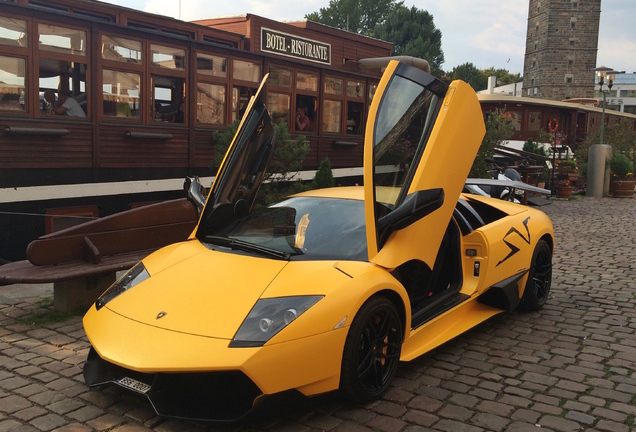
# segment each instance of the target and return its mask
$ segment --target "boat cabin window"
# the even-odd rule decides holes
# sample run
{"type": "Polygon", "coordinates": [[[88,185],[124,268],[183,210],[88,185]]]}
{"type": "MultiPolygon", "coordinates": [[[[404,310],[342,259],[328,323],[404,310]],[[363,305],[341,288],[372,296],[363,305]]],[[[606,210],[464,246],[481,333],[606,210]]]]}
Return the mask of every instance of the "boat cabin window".
{"type": "Polygon", "coordinates": [[[21,58],[10,57],[6,56],[0,56],[0,63],[2,64],[0,72],[0,79],[2,82],[2,86],[0,86],[0,110],[25,111],[25,60],[21,58]]]}
{"type": "Polygon", "coordinates": [[[255,62],[239,60],[234,59],[233,64],[233,72],[232,76],[234,80],[247,81],[251,82],[256,83],[260,82],[261,78],[260,69],[260,64],[255,62]]]}
{"type": "Polygon", "coordinates": [[[27,47],[27,25],[26,21],[8,17],[0,17],[0,44],[4,45],[20,47],[27,47]]]}
{"type": "Polygon", "coordinates": [[[127,39],[121,37],[102,35],[102,59],[107,60],[136,64],[142,64],[142,41],[127,39]]]}
{"type": "Polygon", "coordinates": [[[38,26],[39,42],[39,49],[45,51],[86,56],[87,46],[87,42],[86,31],[61,27],[40,23],[38,26]]]}
{"type": "Polygon", "coordinates": [[[197,73],[203,75],[223,78],[227,78],[227,58],[208,54],[198,53],[197,56],[197,73]]]}
{"type": "Polygon", "coordinates": [[[185,123],[185,79],[176,77],[158,76],[152,74],[153,100],[153,117],[155,121],[164,122],[181,123],[185,123]]]}
{"type": "Polygon", "coordinates": [[[180,70],[185,71],[186,55],[184,49],[151,44],[151,63],[153,67],[158,67],[162,68],[180,70]]]}
{"type": "Polygon", "coordinates": [[[110,116],[140,118],[140,101],[141,75],[136,73],[115,71],[113,70],[103,69],[103,112],[104,116],[110,116]]]}
{"type": "Polygon", "coordinates": [[[291,100],[292,90],[292,78],[293,74],[293,70],[274,66],[270,66],[269,71],[267,102],[267,106],[274,123],[278,124],[284,122],[291,126],[290,119],[291,100]]]}
{"type": "Polygon", "coordinates": [[[365,82],[347,80],[347,115],[346,134],[361,135],[363,132],[364,107],[365,89],[365,82]]]}

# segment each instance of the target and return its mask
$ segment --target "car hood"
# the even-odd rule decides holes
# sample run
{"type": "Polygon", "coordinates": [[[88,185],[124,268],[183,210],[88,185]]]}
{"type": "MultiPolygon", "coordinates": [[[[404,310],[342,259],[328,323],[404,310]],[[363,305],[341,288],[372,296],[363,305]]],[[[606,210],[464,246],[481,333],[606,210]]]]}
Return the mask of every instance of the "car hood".
{"type": "Polygon", "coordinates": [[[282,260],[271,259],[209,249],[197,241],[190,241],[162,249],[143,260],[150,277],[109,302],[105,307],[129,319],[162,329],[208,337],[231,339],[253,306],[273,280],[289,262],[282,260]]]}

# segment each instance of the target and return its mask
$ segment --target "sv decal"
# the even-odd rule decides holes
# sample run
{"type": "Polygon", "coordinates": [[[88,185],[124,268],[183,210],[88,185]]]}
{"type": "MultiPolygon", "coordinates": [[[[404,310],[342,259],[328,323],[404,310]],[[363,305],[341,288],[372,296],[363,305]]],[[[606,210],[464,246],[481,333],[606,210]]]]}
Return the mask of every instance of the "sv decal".
{"type": "Polygon", "coordinates": [[[531,243],[530,234],[528,227],[528,222],[531,217],[527,217],[523,222],[527,236],[527,238],[518,230],[514,227],[510,228],[510,229],[503,238],[503,242],[510,248],[510,252],[508,254],[505,258],[498,262],[496,266],[498,266],[507,260],[515,254],[521,249],[516,246],[510,241],[509,242],[510,237],[516,238],[514,237],[518,236],[529,245],[531,243]],[[517,236],[513,236],[514,233],[517,236]]]}

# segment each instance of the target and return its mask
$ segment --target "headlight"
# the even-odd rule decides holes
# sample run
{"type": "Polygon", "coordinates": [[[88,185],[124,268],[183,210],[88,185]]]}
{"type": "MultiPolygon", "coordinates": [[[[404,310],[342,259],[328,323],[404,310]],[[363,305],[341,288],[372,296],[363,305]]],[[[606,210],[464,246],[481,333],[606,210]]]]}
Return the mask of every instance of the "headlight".
{"type": "Polygon", "coordinates": [[[151,277],[150,276],[141,261],[122,276],[105,291],[96,302],[96,309],[98,310],[120,294],[151,277]]]}
{"type": "Polygon", "coordinates": [[[295,297],[286,297],[267,299],[260,299],[252,309],[244,321],[233,339],[230,343],[229,347],[257,347],[263,345],[290,323],[325,296],[297,296],[295,297]]]}

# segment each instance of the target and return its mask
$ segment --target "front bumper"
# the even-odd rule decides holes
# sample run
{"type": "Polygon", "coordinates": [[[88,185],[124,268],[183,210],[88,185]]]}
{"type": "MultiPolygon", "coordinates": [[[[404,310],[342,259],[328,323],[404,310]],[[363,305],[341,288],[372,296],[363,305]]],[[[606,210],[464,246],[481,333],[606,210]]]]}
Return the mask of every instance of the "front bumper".
{"type": "Polygon", "coordinates": [[[258,387],[246,375],[239,371],[204,372],[198,373],[140,373],[110,363],[101,358],[93,348],[91,348],[83,372],[86,383],[92,387],[107,384],[116,384],[146,396],[158,414],[163,416],[211,421],[236,421],[247,415],[254,406],[256,401],[262,394],[258,387]],[[148,384],[149,389],[135,389],[118,382],[123,377],[130,378],[139,383],[148,384]]]}
{"type": "Polygon", "coordinates": [[[84,368],[84,378],[89,386],[114,383],[133,391],[138,391],[117,381],[124,376],[145,384],[141,392],[150,400],[157,413],[164,416],[217,421],[235,421],[246,415],[264,395],[271,395],[294,391],[308,396],[335,390],[339,387],[341,359],[348,328],[343,328],[289,341],[250,348],[228,348],[229,341],[169,331],[128,319],[105,308],[97,312],[93,307],[84,318],[84,327],[92,347],[84,368]]]}

